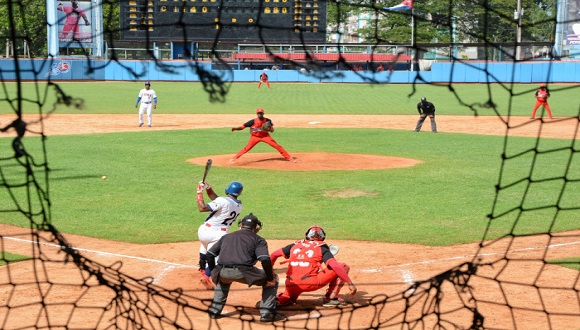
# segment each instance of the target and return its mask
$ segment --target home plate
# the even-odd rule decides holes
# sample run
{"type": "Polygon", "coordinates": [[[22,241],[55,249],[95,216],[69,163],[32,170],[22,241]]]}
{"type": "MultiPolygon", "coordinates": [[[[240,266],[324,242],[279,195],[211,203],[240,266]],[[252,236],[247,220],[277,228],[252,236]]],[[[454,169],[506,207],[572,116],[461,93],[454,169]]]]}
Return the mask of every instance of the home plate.
{"type": "Polygon", "coordinates": [[[308,122],[308,124],[314,125],[319,124],[321,124],[321,122],[313,121],[312,122],[308,122]]]}
{"type": "Polygon", "coordinates": [[[287,317],[286,319],[290,321],[291,320],[313,319],[319,318],[323,315],[317,311],[312,311],[307,314],[300,314],[287,317]]]}

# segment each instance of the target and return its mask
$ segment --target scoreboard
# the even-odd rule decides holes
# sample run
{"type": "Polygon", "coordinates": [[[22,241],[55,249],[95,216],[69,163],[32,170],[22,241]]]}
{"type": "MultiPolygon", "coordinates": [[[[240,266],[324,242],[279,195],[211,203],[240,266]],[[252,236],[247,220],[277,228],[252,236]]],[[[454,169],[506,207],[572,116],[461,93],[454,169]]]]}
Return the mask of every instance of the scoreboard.
{"type": "Polygon", "coordinates": [[[147,38],[152,41],[189,41],[202,42],[213,41],[243,43],[295,43],[310,42],[325,43],[326,27],[326,0],[123,0],[120,7],[121,39],[126,40],[143,40],[147,38]]]}

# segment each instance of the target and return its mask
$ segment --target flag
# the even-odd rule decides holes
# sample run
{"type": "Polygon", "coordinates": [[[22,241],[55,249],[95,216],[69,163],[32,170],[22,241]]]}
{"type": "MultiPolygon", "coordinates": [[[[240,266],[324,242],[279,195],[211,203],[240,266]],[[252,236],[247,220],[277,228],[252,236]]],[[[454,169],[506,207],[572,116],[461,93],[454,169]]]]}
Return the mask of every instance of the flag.
{"type": "Polygon", "coordinates": [[[414,0],[403,0],[401,3],[395,6],[391,7],[385,7],[384,10],[391,11],[410,10],[412,9],[414,4],[413,5],[414,0]]]}

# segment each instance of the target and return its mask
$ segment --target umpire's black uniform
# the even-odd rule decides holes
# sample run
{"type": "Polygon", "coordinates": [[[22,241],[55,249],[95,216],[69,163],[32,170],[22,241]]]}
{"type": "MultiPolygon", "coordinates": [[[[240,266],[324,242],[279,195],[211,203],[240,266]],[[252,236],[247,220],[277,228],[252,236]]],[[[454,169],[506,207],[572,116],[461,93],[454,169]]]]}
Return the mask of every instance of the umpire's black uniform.
{"type": "Polygon", "coordinates": [[[429,116],[431,123],[432,132],[436,133],[437,129],[435,119],[435,107],[433,103],[427,101],[427,100],[424,96],[417,105],[417,109],[420,115],[420,118],[417,123],[416,127],[414,131],[419,132],[421,128],[426,117],[429,116]]]}
{"type": "Polygon", "coordinates": [[[209,311],[210,317],[215,318],[219,317],[225,305],[232,282],[238,282],[248,284],[248,286],[257,285],[262,286],[262,298],[260,306],[261,322],[270,322],[279,320],[284,316],[275,313],[277,288],[278,288],[269,254],[267,242],[261,237],[256,234],[261,228],[262,224],[254,215],[250,214],[241,220],[241,227],[238,231],[222,236],[220,240],[209,249],[207,254],[208,264],[211,270],[212,279],[216,285],[212,302],[209,311]],[[258,268],[253,265],[259,260],[263,269],[258,268]],[[219,255],[219,264],[215,266],[215,259],[219,255]]]}

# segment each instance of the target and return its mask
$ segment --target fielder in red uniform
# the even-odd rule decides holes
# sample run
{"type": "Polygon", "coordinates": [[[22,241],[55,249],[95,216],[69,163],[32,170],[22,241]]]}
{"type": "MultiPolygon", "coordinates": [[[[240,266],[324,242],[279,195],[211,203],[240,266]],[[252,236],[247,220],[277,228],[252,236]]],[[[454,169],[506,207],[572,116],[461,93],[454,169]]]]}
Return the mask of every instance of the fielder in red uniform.
{"type": "Polygon", "coordinates": [[[264,117],[264,109],[260,108],[256,109],[257,118],[251,120],[238,127],[231,128],[231,132],[242,130],[249,126],[251,136],[246,146],[239,151],[229,162],[233,162],[253,148],[257,143],[262,142],[266,143],[279,151],[282,156],[289,161],[296,162],[285,149],[281,146],[270,136],[269,132],[274,132],[273,124],[269,118],[264,117]],[[271,125],[269,130],[262,129],[262,125],[268,121],[271,125]]]}
{"type": "Polygon", "coordinates": [[[357,293],[357,289],[348,275],[350,269],[348,265],[336,261],[327,244],[323,242],[326,236],[325,232],[321,227],[314,225],[309,228],[305,234],[305,239],[297,241],[280,249],[273,252],[270,257],[273,266],[277,259],[282,256],[287,259],[289,259],[288,268],[286,272],[285,291],[277,296],[278,306],[287,306],[295,303],[302,292],[306,292],[315,291],[329,285],[323,300],[323,306],[328,307],[338,306],[346,304],[344,300],[338,297],[339,292],[345,283],[348,284],[351,296],[357,293]],[[326,266],[325,268],[321,267],[323,262],[326,266]]]}
{"type": "Polygon", "coordinates": [[[260,89],[262,83],[265,83],[267,85],[268,89],[270,89],[270,85],[268,80],[268,76],[265,72],[261,72],[263,73],[260,76],[260,81],[258,85],[258,89],[260,89]]]}
{"type": "Polygon", "coordinates": [[[537,110],[540,106],[544,106],[544,107],[548,113],[550,119],[553,119],[552,113],[547,101],[550,96],[550,93],[546,87],[545,84],[541,84],[540,88],[537,92],[536,90],[535,96],[537,100],[532,113],[531,119],[535,119],[536,112],[537,110]]]}

